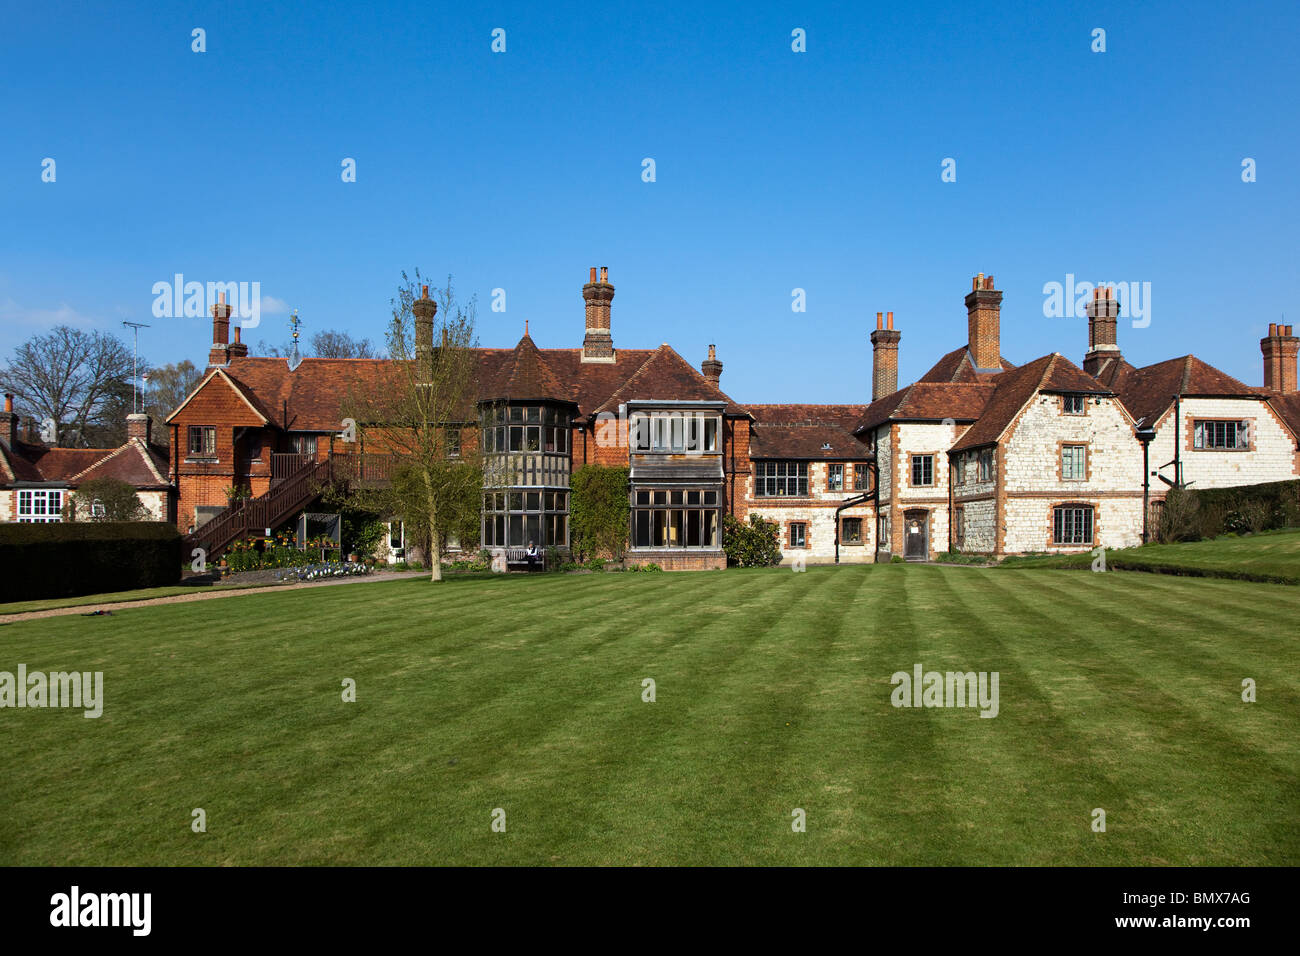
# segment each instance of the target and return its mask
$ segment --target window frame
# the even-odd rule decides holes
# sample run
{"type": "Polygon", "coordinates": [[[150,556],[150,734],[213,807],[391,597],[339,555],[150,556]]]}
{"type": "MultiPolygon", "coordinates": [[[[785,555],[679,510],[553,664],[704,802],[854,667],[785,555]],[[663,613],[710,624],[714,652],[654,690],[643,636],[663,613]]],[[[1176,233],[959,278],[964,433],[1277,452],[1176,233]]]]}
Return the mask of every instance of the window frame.
{"type": "Polygon", "coordinates": [[[931,488],[936,486],[934,463],[935,455],[931,453],[915,453],[910,455],[910,486],[920,488],[931,488]],[[921,465],[922,478],[925,474],[925,463],[928,459],[929,481],[917,481],[917,465],[921,465]]]}
{"type": "Polygon", "coordinates": [[[860,547],[865,546],[863,519],[861,516],[842,516],[840,520],[840,543],[847,547],[860,547]],[[856,538],[850,538],[845,531],[851,521],[857,528],[856,538]]]}
{"type": "Polygon", "coordinates": [[[1067,393],[1061,395],[1061,414],[1073,416],[1087,416],[1087,395],[1083,393],[1067,393]],[[1078,410],[1071,410],[1070,404],[1077,401],[1079,406],[1078,410]]]}
{"type": "Polygon", "coordinates": [[[845,491],[845,465],[842,463],[827,463],[826,491],[831,492],[841,492],[845,491]]]}
{"type": "Polygon", "coordinates": [[[1094,547],[1096,534],[1095,521],[1096,508],[1093,504],[1079,503],[1063,503],[1052,506],[1050,543],[1056,547],[1094,547]],[[1078,515],[1086,515],[1086,520],[1081,523],[1087,531],[1087,539],[1073,540],[1081,535],[1076,531],[1068,540],[1064,540],[1067,524],[1065,516],[1068,513],[1077,513],[1073,521],[1078,522],[1078,515]]]}
{"type": "Polygon", "coordinates": [[[1253,419],[1229,419],[1193,418],[1191,430],[1192,438],[1192,450],[1197,451],[1230,452],[1241,452],[1253,450],[1252,434],[1253,426],[1253,419]],[[1217,430],[1222,427],[1226,439],[1228,426],[1232,426],[1233,445],[1206,443],[1206,437],[1210,429],[1217,430]],[[1242,443],[1243,434],[1245,439],[1242,443]]]}
{"type": "Polygon", "coordinates": [[[1058,457],[1059,473],[1061,481],[1080,482],[1086,482],[1089,477],[1089,444],[1078,442],[1061,442],[1059,448],[1058,457]],[[1072,463],[1077,469],[1078,474],[1067,474],[1067,451],[1077,451],[1081,452],[1080,460],[1072,463]]]}
{"type": "Polygon", "coordinates": [[[792,549],[804,550],[808,548],[807,535],[807,522],[803,521],[792,521],[788,523],[787,538],[787,546],[792,549]],[[795,540],[795,528],[799,529],[799,539],[797,544],[795,540]]]}
{"type": "Polygon", "coordinates": [[[809,498],[811,493],[809,482],[809,462],[791,459],[761,459],[754,462],[754,498],[809,498]],[[777,491],[767,492],[768,487],[790,489],[792,481],[795,491],[777,491]],[[795,469],[792,474],[789,469],[795,469]]]}
{"type": "Polygon", "coordinates": [[[194,458],[211,458],[216,456],[216,425],[188,425],[187,430],[187,457],[194,458]],[[201,447],[196,448],[196,435],[199,439],[197,444],[201,447]]]}

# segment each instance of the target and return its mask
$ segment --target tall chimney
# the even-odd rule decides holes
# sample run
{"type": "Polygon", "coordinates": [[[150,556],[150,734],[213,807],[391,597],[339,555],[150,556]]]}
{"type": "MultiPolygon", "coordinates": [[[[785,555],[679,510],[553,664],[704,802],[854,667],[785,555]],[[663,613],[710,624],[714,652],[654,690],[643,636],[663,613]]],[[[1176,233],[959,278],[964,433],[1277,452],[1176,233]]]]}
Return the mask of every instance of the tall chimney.
{"type": "Polygon", "coordinates": [[[421,298],[414,301],[412,307],[415,318],[415,358],[419,370],[426,374],[430,373],[432,366],[433,352],[433,324],[437,309],[437,303],[428,296],[428,285],[423,285],[421,298]]]}
{"type": "Polygon", "coordinates": [[[1000,307],[1002,292],[995,290],[993,276],[986,276],[982,273],[972,279],[972,291],[964,298],[968,312],[968,348],[971,359],[976,368],[1001,370],[1000,341],[1000,307]]]}
{"type": "Polygon", "coordinates": [[[590,269],[590,281],[582,288],[585,302],[585,334],[581,356],[581,362],[614,363],[615,351],[612,344],[611,323],[611,303],[614,296],[614,286],[608,282],[608,267],[601,267],[598,282],[596,267],[590,269]]]}
{"type": "Polygon", "coordinates": [[[1270,323],[1268,335],[1260,340],[1264,366],[1264,389],[1280,394],[1289,394],[1297,391],[1297,356],[1300,340],[1292,334],[1292,326],[1270,323]]]}
{"type": "Polygon", "coordinates": [[[228,363],[229,355],[229,319],[231,312],[231,306],[226,303],[226,295],[223,291],[219,296],[219,303],[212,306],[211,311],[213,318],[213,338],[209,358],[209,366],[223,366],[228,363]]]}
{"type": "Polygon", "coordinates": [[[127,440],[140,439],[147,445],[151,443],[151,433],[152,421],[149,415],[142,413],[132,413],[127,416],[127,440]]]}
{"type": "Polygon", "coordinates": [[[1084,358],[1083,368],[1089,375],[1097,375],[1109,360],[1120,361],[1121,353],[1117,343],[1117,326],[1119,303],[1113,288],[1107,287],[1093,288],[1093,298],[1087,307],[1089,326],[1089,349],[1084,358]]]}
{"type": "Polygon", "coordinates": [[[715,345],[711,343],[708,347],[708,358],[701,365],[701,371],[705,379],[714,386],[718,388],[723,367],[723,364],[717,359],[715,345]]]}
{"type": "Polygon", "coordinates": [[[880,312],[877,313],[877,328],[870,335],[873,351],[872,402],[898,391],[898,351],[901,332],[894,329],[894,318],[891,310],[886,321],[880,312]]]}
{"type": "Polygon", "coordinates": [[[14,398],[12,394],[6,393],[4,397],[4,411],[0,419],[0,436],[11,448],[17,439],[19,419],[14,410],[14,398]]]}

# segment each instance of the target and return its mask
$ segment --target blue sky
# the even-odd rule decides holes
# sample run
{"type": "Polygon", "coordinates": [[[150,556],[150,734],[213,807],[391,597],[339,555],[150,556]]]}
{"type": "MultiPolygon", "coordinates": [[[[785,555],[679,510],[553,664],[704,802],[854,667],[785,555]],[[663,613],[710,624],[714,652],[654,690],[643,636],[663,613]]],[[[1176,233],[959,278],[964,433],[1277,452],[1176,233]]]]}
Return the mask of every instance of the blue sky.
{"type": "Polygon", "coordinates": [[[480,343],[513,346],[526,320],[541,347],[578,347],[583,331],[582,285],[591,265],[610,267],[615,346],[651,347],[667,341],[696,365],[713,341],[724,364],[723,387],[738,401],[868,401],[874,313],[893,309],[901,332],[900,381],[909,381],[967,338],[963,297],[975,272],[993,273],[1003,293],[1002,352],[1017,364],[1054,350],[1080,362],[1087,343],[1083,320],[1043,316],[1044,283],[1077,279],[1151,283],[1150,326],[1119,326],[1124,355],[1139,365],[1193,352],[1252,385],[1262,382],[1258,341],[1270,321],[1300,321],[1300,189],[1297,185],[1300,97],[1294,50],[1300,4],[909,4],[318,4],[295,11],[264,3],[50,4],[10,8],[0,42],[0,352],[59,321],[125,333],[123,319],[146,322],[140,350],[155,362],[206,359],[207,320],[152,317],[153,284],[183,272],[187,279],[261,282],[265,313],[247,340],[288,338],[276,301],[300,311],[307,333],[331,327],[379,340],[401,269],[454,277],[462,294],[478,294],[480,343]],[[941,183],[941,160],[957,159],[957,182],[941,183]],[[192,28],[206,29],[207,53],[191,52],[192,28]],[[342,158],[357,160],[357,182],[341,182],[342,158]],[[807,53],[791,52],[793,28],[807,30],[807,53]],[[41,182],[42,158],[56,159],[57,182],[41,182]],[[506,289],[506,312],[489,310],[492,288],[506,289]],[[506,29],[506,53],[491,53],[491,31],[506,29]],[[806,289],[807,312],[791,312],[793,288],[806,289]],[[1243,158],[1257,161],[1257,182],[1241,182],[1243,158]],[[1092,53],[1092,29],[1106,29],[1106,53],[1092,53]],[[642,158],[655,159],[657,181],[642,182],[642,158]]]}

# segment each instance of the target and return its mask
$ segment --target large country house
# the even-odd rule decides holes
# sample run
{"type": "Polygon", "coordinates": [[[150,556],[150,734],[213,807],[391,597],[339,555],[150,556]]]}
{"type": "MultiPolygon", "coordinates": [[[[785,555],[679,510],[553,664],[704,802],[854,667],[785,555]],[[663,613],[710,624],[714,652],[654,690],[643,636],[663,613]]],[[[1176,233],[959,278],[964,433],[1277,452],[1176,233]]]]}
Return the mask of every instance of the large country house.
{"type": "MultiPolygon", "coordinates": [[[[527,332],[513,348],[476,349],[478,414],[454,425],[463,434],[454,447],[480,447],[504,466],[487,472],[510,475],[484,488],[480,542],[460,542],[465,547],[569,546],[569,475],[584,463],[629,467],[629,559],[673,569],[722,568],[721,517],[758,514],[777,523],[786,561],[929,560],[950,549],[996,555],[1131,546],[1142,540],[1144,494],[1156,506],[1175,481],[1205,488],[1289,479],[1300,475],[1300,405],[1296,377],[1297,340],[1289,326],[1272,326],[1262,342],[1265,387],[1247,386],[1190,355],[1138,369],[1124,360],[1117,341],[1119,303],[1110,289],[1097,289],[1089,306],[1089,348],[1080,367],[1056,352],[1017,366],[1001,355],[1001,299],[991,276],[976,276],[966,297],[967,338],[910,386],[898,388],[899,331],[892,313],[876,316],[870,401],[852,405],[739,405],[720,389],[722,366],[712,345],[699,370],[666,344],[653,349],[615,348],[610,320],[614,286],[593,268],[584,288],[585,334],[580,349],[539,349],[527,332]],[[1143,438],[1149,443],[1150,474],[1144,474],[1143,438]]],[[[217,551],[240,530],[283,523],[310,506],[323,475],[368,473],[364,441],[342,441],[344,396],[392,386],[392,360],[252,357],[230,322],[230,305],[214,305],[209,372],[171,417],[171,480],[178,492],[177,524],[217,551]],[[254,500],[229,506],[227,489],[248,488],[254,500]]],[[[432,301],[416,301],[417,352],[432,352],[432,301]]]]}

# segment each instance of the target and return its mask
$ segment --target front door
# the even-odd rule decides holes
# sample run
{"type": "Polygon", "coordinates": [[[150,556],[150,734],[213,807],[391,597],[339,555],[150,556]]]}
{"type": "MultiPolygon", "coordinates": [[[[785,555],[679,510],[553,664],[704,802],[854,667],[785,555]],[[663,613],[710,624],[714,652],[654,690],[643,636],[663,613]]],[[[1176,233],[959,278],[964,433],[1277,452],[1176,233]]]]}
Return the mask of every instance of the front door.
{"type": "Polygon", "coordinates": [[[909,511],[904,514],[904,532],[905,538],[904,556],[907,561],[924,561],[928,559],[928,526],[929,512],[923,511],[909,511]]]}

